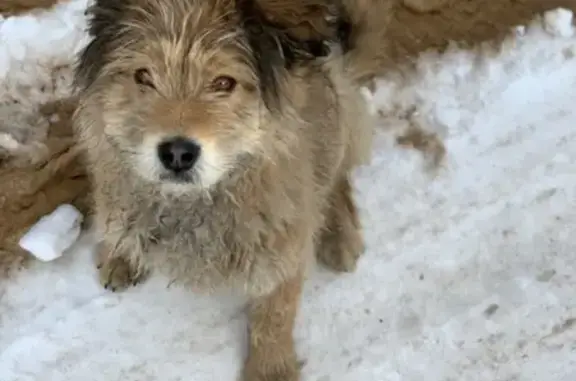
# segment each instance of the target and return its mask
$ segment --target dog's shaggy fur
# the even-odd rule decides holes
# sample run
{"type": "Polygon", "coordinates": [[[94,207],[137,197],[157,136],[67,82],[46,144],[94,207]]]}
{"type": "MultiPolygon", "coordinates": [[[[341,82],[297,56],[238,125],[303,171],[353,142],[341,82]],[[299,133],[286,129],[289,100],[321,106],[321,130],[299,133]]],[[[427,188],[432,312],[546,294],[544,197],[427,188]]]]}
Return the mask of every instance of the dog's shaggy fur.
{"type": "Polygon", "coordinates": [[[80,92],[80,104],[75,116],[78,138],[86,151],[89,171],[93,177],[97,228],[102,238],[100,276],[104,286],[116,291],[143,279],[153,269],[167,272],[173,279],[199,290],[212,290],[225,286],[244,291],[249,298],[250,348],[243,375],[245,381],[293,381],[299,379],[299,367],[291,335],[306,266],[314,256],[335,271],[353,271],[364,246],[350,182],[351,171],[369,157],[373,122],[358,86],[378,65],[378,49],[370,39],[377,38],[382,45],[388,0],[350,0],[339,8],[321,0],[96,0],[90,30],[93,40],[80,56],[76,77],[80,92]],[[165,139],[178,136],[196,142],[202,150],[194,167],[177,175],[163,168],[157,149],[165,139]]]}

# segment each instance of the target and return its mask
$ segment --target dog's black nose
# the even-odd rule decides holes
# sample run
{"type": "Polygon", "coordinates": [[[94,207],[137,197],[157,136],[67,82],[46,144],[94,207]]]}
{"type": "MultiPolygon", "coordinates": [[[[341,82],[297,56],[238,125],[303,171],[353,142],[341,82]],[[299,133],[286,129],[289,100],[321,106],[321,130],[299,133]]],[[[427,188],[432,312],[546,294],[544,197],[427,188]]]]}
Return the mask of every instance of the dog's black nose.
{"type": "Polygon", "coordinates": [[[185,138],[177,137],[163,142],[158,145],[158,155],[161,162],[164,167],[169,170],[177,173],[186,171],[192,168],[200,156],[201,147],[195,142],[185,138]]]}

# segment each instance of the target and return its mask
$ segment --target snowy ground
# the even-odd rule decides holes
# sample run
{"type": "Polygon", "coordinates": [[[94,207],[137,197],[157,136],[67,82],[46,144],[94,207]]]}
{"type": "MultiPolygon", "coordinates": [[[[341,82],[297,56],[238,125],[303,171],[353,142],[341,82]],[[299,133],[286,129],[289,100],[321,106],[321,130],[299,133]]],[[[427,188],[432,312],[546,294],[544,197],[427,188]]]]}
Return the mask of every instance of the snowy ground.
{"type": "MultiPolygon", "coordinates": [[[[435,179],[424,174],[420,154],[394,147],[391,136],[380,136],[373,164],[358,173],[359,200],[363,208],[369,249],[356,274],[338,277],[322,272],[314,273],[308,283],[296,334],[300,353],[306,360],[305,381],[576,381],[576,77],[576,37],[572,37],[570,18],[552,17],[546,34],[537,22],[524,36],[510,41],[499,55],[453,51],[442,56],[428,55],[419,60],[418,72],[400,79],[390,78],[381,82],[374,102],[386,113],[386,125],[400,128],[408,122],[400,116],[416,108],[415,123],[444,134],[449,155],[446,167],[435,179]]],[[[89,245],[85,243],[54,263],[37,265],[0,293],[0,381],[185,381],[234,380],[244,355],[245,321],[239,303],[222,298],[201,298],[177,287],[166,288],[166,280],[159,278],[119,295],[106,292],[97,285],[89,245]]],[[[35,31],[15,37],[40,47],[12,60],[11,69],[0,73],[0,79],[17,72],[17,61],[70,59],[69,47],[80,41],[84,0],[79,0],[42,20],[35,31]]],[[[3,45],[16,34],[0,21],[0,38],[3,45]]],[[[25,19],[11,19],[14,28],[25,19]]]]}

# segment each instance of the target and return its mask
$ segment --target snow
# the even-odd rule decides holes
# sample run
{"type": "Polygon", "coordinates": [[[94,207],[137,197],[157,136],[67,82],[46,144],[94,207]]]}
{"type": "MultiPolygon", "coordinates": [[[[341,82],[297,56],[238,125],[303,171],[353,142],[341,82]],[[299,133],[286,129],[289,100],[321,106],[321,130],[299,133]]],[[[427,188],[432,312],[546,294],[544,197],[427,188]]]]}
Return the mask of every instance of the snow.
{"type": "MultiPolygon", "coordinates": [[[[369,248],[356,273],[338,277],[319,269],[307,283],[296,333],[299,353],[305,361],[304,381],[574,381],[576,377],[576,242],[573,238],[576,224],[575,194],[576,190],[576,41],[569,11],[557,10],[523,28],[498,51],[489,48],[422,55],[414,72],[381,79],[374,97],[375,106],[383,112],[383,128],[377,139],[373,163],[357,173],[358,194],[369,248]],[[394,146],[392,134],[412,123],[442,135],[449,155],[443,169],[433,177],[424,170],[421,154],[394,146]]],[[[171,285],[159,276],[121,294],[108,293],[98,285],[92,257],[91,237],[87,235],[75,248],[51,263],[39,263],[0,289],[0,380],[5,381],[161,381],[235,380],[245,352],[245,321],[241,303],[224,296],[205,298],[171,285]]],[[[32,65],[58,62],[67,64],[82,38],[84,0],[74,0],[47,14],[1,21],[0,74],[29,82],[44,78],[32,65]],[[20,66],[29,74],[19,75],[20,66]]]]}
{"type": "Polygon", "coordinates": [[[21,143],[30,148],[37,146],[39,141],[43,141],[47,132],[48,121],[39,115],[38,109],[42,104],[62,98],[69,94],[72,76],[72,55],[87,43],[87,36],[84,32],[86,25],[84,14],[88,0],[74,0],[73,1],[57,5],[52,12],[41,12],[34,14],[4,18],[0,16],[0,133],[9,130],[13,135],[22,137],[16,141],[9,135],[1,134],[0,145],[13,150],[21,143]]]}
{"type": "Polygon", "coordinates": [[[45,262],[53,260],[60,257],[71,247],[75,244],[82,232],[83,216],[72,204],[62,204],[51,213],[40,218],[38,222],[31,227],[19,240],[19,246],[27,251],[38,259],[45,262]]]}

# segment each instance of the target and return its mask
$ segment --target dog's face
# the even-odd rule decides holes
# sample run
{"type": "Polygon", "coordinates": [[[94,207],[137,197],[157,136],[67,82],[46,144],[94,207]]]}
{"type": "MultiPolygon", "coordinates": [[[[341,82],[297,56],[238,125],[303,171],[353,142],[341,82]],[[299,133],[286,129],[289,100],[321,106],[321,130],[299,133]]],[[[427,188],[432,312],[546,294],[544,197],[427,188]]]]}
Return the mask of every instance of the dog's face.
{"type": "Polygon", "coordinates": [[[267,129],[263,120],[273,118],[279,107],[289,107],[290,102],[282,97],[284,76],[289,67],[297,61],[310,58],[305,44],[290,38],[265,23],[259,7],[251,0],[98,0],[92,11],[91,32],[94,38],[80,56],[77,71],[77,82],[81,89],[92,94],[99,100],[104,127],[102,133],[123,160],[133,167],[136,173],[152,182],[207,188],[216,183],[244,158],[262,151],[267,129]]]}

